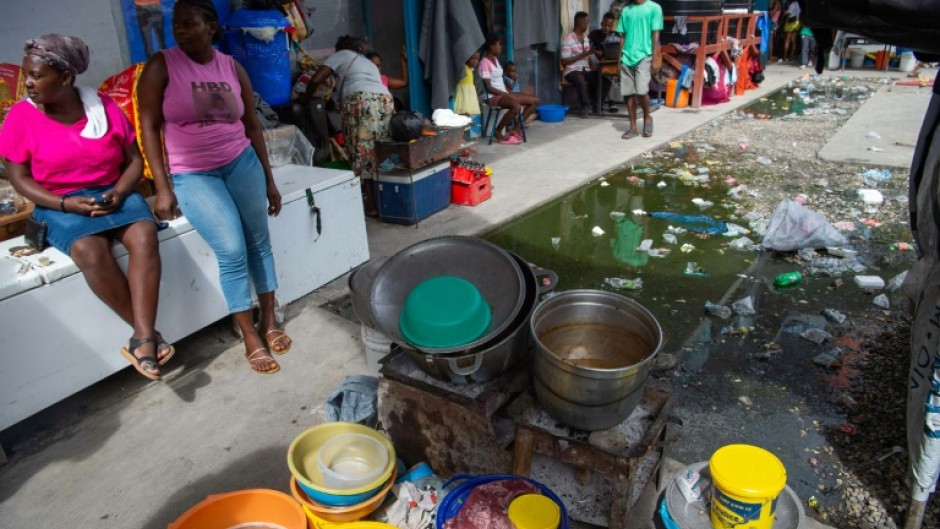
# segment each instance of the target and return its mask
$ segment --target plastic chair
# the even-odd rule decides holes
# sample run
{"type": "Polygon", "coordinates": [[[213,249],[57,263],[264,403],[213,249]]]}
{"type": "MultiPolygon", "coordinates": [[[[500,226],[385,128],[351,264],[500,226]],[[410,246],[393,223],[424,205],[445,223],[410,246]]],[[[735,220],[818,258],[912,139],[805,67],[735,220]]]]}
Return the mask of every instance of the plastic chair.
{"type": "MultiPolygon", "coordinates": [[[[503,109],[497,106],[495,107],[489,104],[490,93],[484,89],[484,96],[483,103],[486,107],[483,119],[482,134],[489,137],[488,144],[491,145],[495,137],[495,133],[499,122],[500,114],[503,109]],[[492,129],[488,128],[492,121],[492,129]]],[[[525,123],[521,110],[519,115],[514,118],[510,125],[514,124],[519,119],[523,142],[527,142],[527,138],[525,128],[525,123]]]]}

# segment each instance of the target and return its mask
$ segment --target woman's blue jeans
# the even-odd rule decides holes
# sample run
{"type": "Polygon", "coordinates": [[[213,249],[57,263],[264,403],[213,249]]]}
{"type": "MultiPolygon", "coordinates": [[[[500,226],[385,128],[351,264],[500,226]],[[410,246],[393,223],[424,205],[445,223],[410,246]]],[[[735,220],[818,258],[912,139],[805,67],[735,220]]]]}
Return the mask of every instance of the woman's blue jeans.
{"type": "Polygon", "coordinates": [[[274,262],[268,227],[266,179],[262,166],[253,148],[249,146],[235,160],[214,170],[174,174],[173,178],[176,196],[181,210],[193,227],[213,249],[218,261],[221,285],[230,313],[243,312],[252,308],[251,281],[258,295],[273,292],[277,288],[274,262]]]}

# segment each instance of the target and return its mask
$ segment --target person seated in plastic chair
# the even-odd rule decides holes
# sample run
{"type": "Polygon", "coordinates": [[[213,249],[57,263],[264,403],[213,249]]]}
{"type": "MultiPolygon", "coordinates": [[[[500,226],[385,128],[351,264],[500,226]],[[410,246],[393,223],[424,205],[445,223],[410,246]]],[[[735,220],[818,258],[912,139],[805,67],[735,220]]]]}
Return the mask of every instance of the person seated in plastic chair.
{"type": "Polygon", "coordinates": [[[479,66],[480,75],[483,81],[486,96],[486,103],[493,108],[500,108],[508,110],[496,125],[494,134],[499,143],[513,145],[522,143],[521,130],[522,122],[517,119],[521,114],[523,120],[535,114],[535,108],[539,103],[539,98],[532,95],[521,93],[509,93],[503,79],[503,70],[497,57],[502,50],[499,34],[489,34],[486,39],[484,47],[484,55],[479,66]]]}

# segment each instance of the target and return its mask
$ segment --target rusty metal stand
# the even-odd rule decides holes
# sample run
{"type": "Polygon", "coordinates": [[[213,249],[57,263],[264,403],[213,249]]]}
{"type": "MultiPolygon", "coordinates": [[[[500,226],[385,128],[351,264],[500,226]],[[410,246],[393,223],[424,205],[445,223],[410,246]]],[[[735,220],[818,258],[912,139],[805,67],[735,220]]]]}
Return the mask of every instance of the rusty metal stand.
{"type": "MultiPolygon", "coordinates": [[[[600,432],[583,432],[559,425],[537,403],[531,391],[531,377],[525,359],[519,367],[487,383],[456,385],[430,378],[396,347],[381,361],[378,395],[378,412],[380,425],[390,436],[399,456],[411,465],[424,460],[443,478],[458,474],[514,474],[534,477],[565,498],[559,490],[575,488],[565,501],[578,501],[592,489],[605,494],[610,491],[609,515],[605,495],[597,515],[606,515],[611,528],[622,528],[646,485],[651,481],[659,482],[664,448],[671,440],[667,440],[667,429],[675,398],[668,390],[648,382],[641,401],[632,415],[619,426],[600,432]],[[543,462],[533,465],[534,454],[575,468],[574,481],[566,471],[543,477],[543,462]],[[604,479],[592,480],[592,474],[600,474],[604,479]]],[[[582,521],[590,521],[572,512],[573,517],[582,521]]]]}
{"type": "Polygon", "coordinates": [[[626,527],[627,520],[642,491],[651,480],[660,481],[664,448],[668,444],[666,426],[676,398],[669,393],[647,386],[642,401],[635,412],[621,426],[634,421],[651,420],[650,425],[639,439],[632,439],[620,426],[601,432],[592,432],[585,441],[582,432],[561,428],[546,428],[542,410],[534,400],[522,406],[524,410],[516,421],[516,427],[512,471],[515,475],[530,476],[533,454],[537,453],[577,468],[576,479],[582,487],[589,482],[591,473],[609,476],[612,487],[608,527],[617,528],[626,527]]]}

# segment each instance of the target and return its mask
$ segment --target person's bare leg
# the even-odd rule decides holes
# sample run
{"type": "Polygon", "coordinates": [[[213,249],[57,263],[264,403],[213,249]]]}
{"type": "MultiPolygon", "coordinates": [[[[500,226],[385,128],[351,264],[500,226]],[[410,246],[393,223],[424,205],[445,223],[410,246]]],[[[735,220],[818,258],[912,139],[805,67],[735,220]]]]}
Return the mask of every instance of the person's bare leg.
{"type": "Polygon", "coordinates": [[[280,353],[284,353],[291,347],[292,341],[287,335],[280,330],[277,324],[275,312],[276,301],[274,292],[269,292],[258,295],[260,310],[260,334],[273,352],[280,353]]]}
{"type": "Polygon", "coordinates": [[[252,310],[247,310],[241,312],[233,313],[232,316],[244,339],[246,352],[251,368],[260,372],[273,371],[279,368],[278,364],[271,355],[254,325],[252,314],[252,310]]]}
{"type": "Polygon", "coordinates": [[[497,125],[496,133],[495,135],[498,140],[506,139],[509,126],[512,121],[518,115],[521,110],[521,107],[518,101],[512,96],[508,94],[504,94],[500,96],[499,103],[499,107],[507,110],[497,125]]]}
{"type": "Polygon", "coordinates": [[[155,224],[148,221],[133,224],[118,232],[118,239],[128,249],[129,259],[126,279],[129,289],[132,312],[133,325],[136,338],[138,333],[149,332],[143,336],[153,336],[157,310],[159,286],[161,274],[161,264],[155,224]]]}
{"type": "Polygon", "coordinates": [[[637,123],[637,95],[629,95],[627,101],[628,112],[629,118],[629,122],[630,132],[637,134],[638,132],[636,123],[637,123]]]}
{"type": "MultiPolygon", "coordinates": [[[[643,112],[644,125],[652,125],[652,119],[650,109],[650,99],[648,93],[641,96],[636,96],[639,102],[639,104],[643,112]]],[[[644,134],[645,138],[650,136],[647,136],[644,134]]]]}
{"type": "MultiPolygon", "coordinates": [[[[111,253],[111,242],[107,237],[100,235],[91,235],[75,241],[70,248],[70,256],[82,273],[91,291],[118,316],[133,327],[133,338],[138,339],[152,338],[154,334],[153,319],[148,323],[145,318],[135,319],[130,288],[127,279],[111,253]]],[[[155,354],[154,344],[147,343],[134,350],[134,354],[137,358],[155,354]]],[[[155,368],[146,371],[159,376],[159,369],[155,368]]]]}

